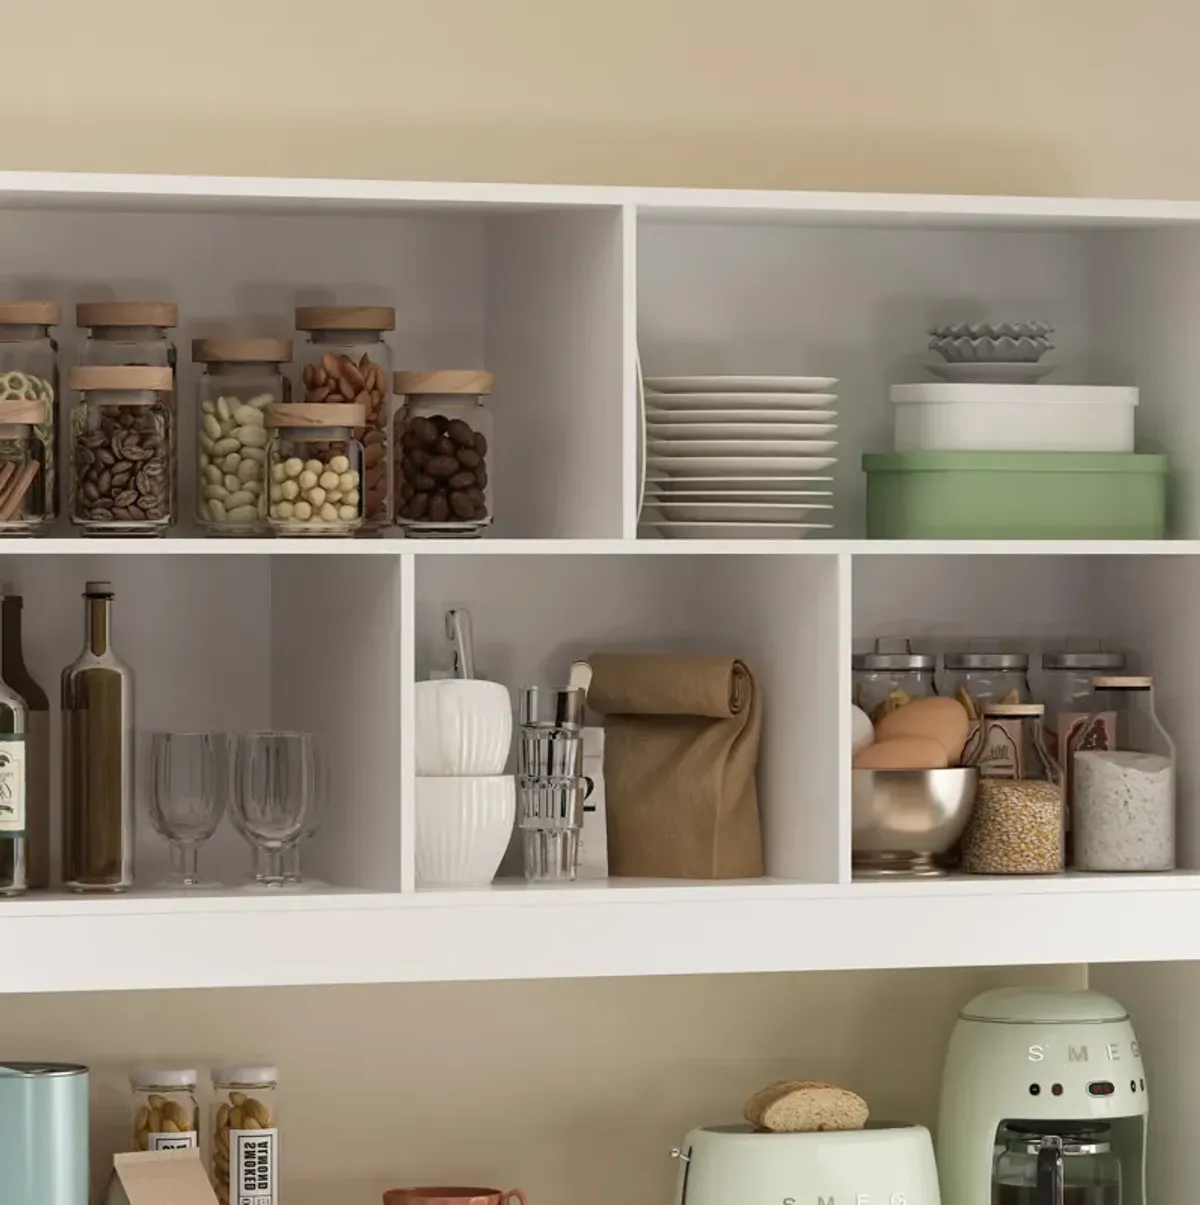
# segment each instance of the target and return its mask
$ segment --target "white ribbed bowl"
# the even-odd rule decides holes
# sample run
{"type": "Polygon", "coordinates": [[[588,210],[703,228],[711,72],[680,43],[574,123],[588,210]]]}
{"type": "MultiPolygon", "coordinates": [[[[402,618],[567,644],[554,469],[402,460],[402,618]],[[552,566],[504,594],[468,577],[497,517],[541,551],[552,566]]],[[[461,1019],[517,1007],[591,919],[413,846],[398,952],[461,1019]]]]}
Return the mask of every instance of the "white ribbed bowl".
{"type": "Polygon", "coordinates": [[[416,682],[414,689],[415,711],[415,753],[416,773],[420,776],[490,776],[503,774],[508,757],[512,734],[512,708],[508,689],[501,684],[477,679],[445,679],[416,682]]]}
{"type": "Polygon", "coordinates": [[[474,776],[466,777],[416,777],[416,878],[418,887],[462,887],[485,886],[492,882],[506,851],[514,825],[516,808],[515,779],[511,776],[474,776]]]}

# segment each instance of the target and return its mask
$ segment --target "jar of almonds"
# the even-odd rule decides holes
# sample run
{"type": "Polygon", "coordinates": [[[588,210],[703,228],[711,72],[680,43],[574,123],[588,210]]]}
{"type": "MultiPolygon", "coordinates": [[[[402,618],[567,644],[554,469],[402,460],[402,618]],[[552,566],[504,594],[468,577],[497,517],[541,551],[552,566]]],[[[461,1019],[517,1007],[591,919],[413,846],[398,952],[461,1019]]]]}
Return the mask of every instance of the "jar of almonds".
{"type": "Polygon", "coordinates": [[[493,418],[483,399],[492,392],[494,379],[491,373],[468,370],[443,370],[432,372],[398,372],[395,378],[395,391],[405,399],[395,423],[395,477],[398,492],[397,521],[409,537],[479,537],[493,519],[489,461],[493,418]]]}
{"type": "Polygon", "coordinates": [[[198,1147],[199,1115],[196,1097],[197,1075],[195,1069],[155,1068],[137,1068],[130,1077],[133,1100],[133,1150],[180,1149],[198,1147]]]}
{"type": "Polygon", "coordinates": [[[212,1151],[210,1177],[221,1205],[278,1205],[279,1141],[277,1101],[278,1071],[274,1066],[247,1065],[216,1068],[212,1074],[214,1096],[211,1105],[212,1151]]]}
{"type": "Polygon", "coordinates": [[[301,386],[300,401],[312,403],[352,403],[366,408],[366,423],[354,433],[363,445],[365,465],[363,530],[377,532],[392,523],[392,493],[391,460],[387,452],[391,444],[391,354],[382,334],[395,329],[395,309],[384,306],[310,306],[295,309],[295,327],[309,335],[298,356],[301,386]]]}

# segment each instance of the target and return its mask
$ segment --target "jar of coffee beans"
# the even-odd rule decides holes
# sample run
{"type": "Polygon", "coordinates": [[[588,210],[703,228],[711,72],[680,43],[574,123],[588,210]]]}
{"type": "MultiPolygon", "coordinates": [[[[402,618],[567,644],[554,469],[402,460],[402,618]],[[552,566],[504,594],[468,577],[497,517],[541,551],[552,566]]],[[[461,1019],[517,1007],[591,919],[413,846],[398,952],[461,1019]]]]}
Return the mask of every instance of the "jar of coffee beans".
{"type": "Polygon", "coordinates": [[[77,366],[70,371],[69,386],[81,395],[71,415],[70,436],[71,476],[70,521],[87,535],[163,535],[174,520],[171,500],[175,475],[171,369],[164,367],[134,366],[77,366]]]}
{"type": "Polygon", "coordinates": [[[365,515],[365,446],[357,437],[367,419],[362,405],[344,403],[268,404],[264,417],[270,436],[267,452],[267,487],[260,500],[261,514],[275,534],[283,536],[348,535],[362,527],[365,515]]]}
{"type": "Polygon", "coordinates": [[[299,401],[309,403],[356,404],[365,408],[366,423],[353,434],[364,447],[363,518],[362,530],[375,533],[392,523],[391,460],[387,453],[391,442],[391,401],[392,365],[390,352],[382,333],[395,330],[395,309],[385,306],[310,306],[295,309],[296,328],[309,334],[298,355],[301,387],[299,401]]]}
{"type": "Polygon", "coordinates": [[[492,392],[494,377],[488,372],[465,370],[446,370],[430,372],[397,372],[394,390],[405,399],[395,421],[395,476],[397,483],[397,522],[411,537],[478,537],[494,519],[489,471],[492,417],[483,400],[492,392]]]}

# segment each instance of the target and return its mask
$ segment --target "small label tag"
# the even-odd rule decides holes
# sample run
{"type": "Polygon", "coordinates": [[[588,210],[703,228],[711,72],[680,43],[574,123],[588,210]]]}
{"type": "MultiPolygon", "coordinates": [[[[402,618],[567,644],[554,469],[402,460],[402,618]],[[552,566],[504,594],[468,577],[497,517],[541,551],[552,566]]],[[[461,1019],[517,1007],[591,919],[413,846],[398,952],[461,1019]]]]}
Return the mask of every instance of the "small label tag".
{"type": "Polygon", "coordinates": [[[230,1132],[230,1205],[277,1205],[278,1133],[276,1129],[236,1130],[230,1132]]]}
{"type": "Polygon", "coordinates": [[[198,1147],[198,1135],[196,1131],[167,1133],[163,1132],[152,1132],[148,1134],[148,1150],[174,1150],[198,1147]]]}
{"type": "Polygon", "coordinates": [[[0,737],[0,834],[22,834],[26,828],[26,749],[24,735],[5,734],[0,737]]]}

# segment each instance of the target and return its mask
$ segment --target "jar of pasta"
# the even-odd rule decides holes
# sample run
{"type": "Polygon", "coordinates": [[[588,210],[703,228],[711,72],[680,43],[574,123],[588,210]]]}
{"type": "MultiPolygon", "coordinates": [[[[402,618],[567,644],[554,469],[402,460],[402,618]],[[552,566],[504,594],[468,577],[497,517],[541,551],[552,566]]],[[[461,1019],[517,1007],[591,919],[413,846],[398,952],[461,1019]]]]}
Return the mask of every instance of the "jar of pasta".
{"type": "Polygon", "coordinates": [[[198,1146],[199,1118],[196,1096],[197,1076],[195,1069],[155,1068],[137,1068],[130,1077],[133,1117],[133,1150],[183,1149],[198,1146]]]}
{"type": "Polygon", "coordinates": [[[216,1068],[212,1073],[213,1096],[210,1109],[212,1143],[211,1180],[221,1205],[279,1205],[278,1071],[274,1066],[247,1065],[216,1068]]]}
{"type": "Polygon", "coordinates": [[[851,661],[854,704],[869,715],[873,723],[900,707],[914,700],[934,696],[937,692],[935,680],[936,657],[932,654],[914,652],[908,639],[879,638],[875,640],[871,651],[852,655],[851,661]]]}

